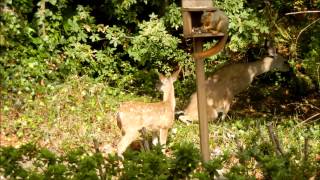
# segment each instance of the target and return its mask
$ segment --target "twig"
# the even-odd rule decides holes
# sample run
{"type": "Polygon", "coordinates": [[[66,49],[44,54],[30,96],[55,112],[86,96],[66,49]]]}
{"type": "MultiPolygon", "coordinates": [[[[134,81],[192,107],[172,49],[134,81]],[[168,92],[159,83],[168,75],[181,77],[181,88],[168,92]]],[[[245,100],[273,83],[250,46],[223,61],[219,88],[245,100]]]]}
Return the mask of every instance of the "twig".
{"type": "MultiPolygon", "coordinates": [[[[317,68],[317,74],[318,74],[318,89],[320,89],[320,64],[318,65],[318,68],[317,68]]],[[[320,91],[320,90],[319,91],[320,91]]]]}
{"type": "MultiPolygon", "coordinates": [[[[317,113],[311,116],[305,120],[296,125],[295,128],[296,128],[304,124],[318,116],[320,116],[320,113],[317,113]]],[[[314,121],[320,120],[320,117],[319,119],[315,119],[314,121]]]]}
{"type": "MultiPolygon", "coordinates": [[[[3,98],[2,91],[2,86],[0,86],[0,125],[2,128],[2,122],[3,124],[2,117],[2,112],[4,108],[2,107],[3,105],[3,101],[2,96],[3,98]]],[[[2,146],[1,142],[2,143],[1,139],[0,138],[0,146],[2,146]]],[[[2,132],[1,130],[0,134],[0,136],[2,132]]]]}
{"type": "MultiPolygon", "coordinates": [[[[301,123],[303,123],[312,119],[318,116],[320,116],[320,113],[317,113],[313,115],[308,118],[304,121],[301,123]]],[[[319,119],[318,118],[318,120],[319,120],[319,119]]]]}
{"type": "Polygon", "coordinates": [[[275,137],[275,141],[277,145],[277,148],[281,154],[282,155],[284,155],[284,152],[281,146],[281,144],[278,137],[278,131],[277,130],[273,132],[275,137]]]}
{"type": "Polygon", "coordinates": [[[275,134],[272,127],[272,124],[269,124],[267,125],[270,138],[271,139],[273,144],[274,144],[276,153],[278,154],[276,155],[282,155],[282,157],[284,153],[283,152],[278,139],[275,134]]]}
{"type": "Polygon", "coordinates": [[[99,97],[97,94],[96,98],[97,97],[98,104],[101,112],[104,112],[104,110],[99,97]]]}
{"type": "Polygon", "coordinates": [[[320,108],[312,104],[308,104],[304,103],[306,104],[298,103],[290,103],[286,105],[298,105],[299,107],[304,106],[308,106],[312,108],[320,111],[320,108]]]}
{"type": "Polygon", "coordinates": [[[244,149],[240,142],[241,141],[237,138],[235,138],[236,144],[237,147],[240,152],[243,152],[243,148],[244,149]]]}
{"type": "Polygon", "coordinates": [[[308,151],[309,151],[308,147],[309,141],[308,137],[305,137],[304,140],[304,162],[307,162],[308,158],[308,151]]]}
{"type": "Polygon", "coordinates": [[[318,21],[320,20],[320,18],[316,19],[316,20],[312,22],[301,30],[298,35],[296,39],[295,45],[295,49],[298,49],[296,48],[297,46],[299,37],[300,37],[303,32],[318,21]]]}
{"type": "Polygon", "coordinates": [[[100,153],[99,146],[97,139],[94,138],[93,140],[95,152],[98,153],[100,153]]]}
{"type": "Polygon", "coordinates": [[[320,13],[320,11],[318,10],[314,10],[312,11],[306,11],[292,12],[284,14],[286,15],[290,15],[301,14],[314,13],[320,13]]]}
{"type": "Polygon", "coordinates": [[[45,0],[41,0],[40,3],[39,12],[39,16],[40,26],[41,26],[39,31],[40,36],[46,36],[46,27],[44,22],[45,20],[46,3],[46,1],[45,0]]]}
{"type": "Polygon", "coordinates": [[[302,122],[300,123],[304,123],[320,115],[320,113],[317,113],[313,115],[308,118],[302,122]]]}

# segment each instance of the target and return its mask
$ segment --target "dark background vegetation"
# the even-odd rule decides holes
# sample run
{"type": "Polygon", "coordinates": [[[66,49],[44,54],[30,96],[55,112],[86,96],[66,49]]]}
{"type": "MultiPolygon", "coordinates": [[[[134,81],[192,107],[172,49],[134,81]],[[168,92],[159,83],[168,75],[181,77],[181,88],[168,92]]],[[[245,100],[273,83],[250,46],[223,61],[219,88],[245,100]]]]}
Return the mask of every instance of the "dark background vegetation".
{"type": "MultiPolygon", "coordinates": [[[[128,0],[122,1],[70,1],[66,0],[30,1],[3,1],[1,8],[1,86],[4,92],[27,92],[35,95],[49,84],[59,82],[64,82],[69,75],[88,76],[106,82],[119,90],[128,89],[135,91],[140,88],[133,86],[141,83],[146,86],[142,88],[144,92],[150,90],[149,73],[153,70],[168,73],[179,64],[185,67],[185,79],[193,78],[194,74],[193,68],[194,64],[190,58],[190,43],[185,42],[182,36],[181,3],[177,1],[128,0]]],[[[207,68],[208,72],[212,71],[217,64],[227,62],[232,63],[238,61],[242,62],[253,61],[264,55],[264,40],[274,40],[279,51],[290,59],[298,82],[294,82],[295,95],[305,95],[310,88],[314,91],[319,90],[319,32],[319,21],[315,22],[319,17],[319,13],[306,13],[286,16],[285,13],[297,11],[314,10],[318,8],[320,2],[314,1],[251,1],[215,1],[215,5],[226,11],[230,19],[229,42],[224,53],[208,60],[207,68]]],[[[182,79],[181,84],[187,83],[182,79]]]]}

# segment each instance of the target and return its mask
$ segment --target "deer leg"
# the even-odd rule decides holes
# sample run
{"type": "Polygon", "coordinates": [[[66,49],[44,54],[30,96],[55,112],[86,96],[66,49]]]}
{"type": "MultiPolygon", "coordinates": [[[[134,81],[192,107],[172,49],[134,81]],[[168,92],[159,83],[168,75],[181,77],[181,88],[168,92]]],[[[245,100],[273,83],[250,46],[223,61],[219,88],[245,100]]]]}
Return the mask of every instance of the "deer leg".
{"type": "Polygon", "coordinates": [[[221,117],[222,122],[225,118],[230,108],[230,104],[226,104],[224,108],[223,115],[221,117]]]}
{"type": "Polygon", "coordinates": [[[223,122],[226,116],[225,112],[223,112],[221,118],[221,119],[223,122]]]}
{"type": "Polygon", "coordinates": [[[130,130],[129,132],[128,130],[124,136],[123,135],[119,143],[118,144],[117,148],[118,150],[117,149],[118,156],[120,156],[121,157],[123,153],[132,142],[137,138],[138,138],[139,134],[139,131],[137,130],[130,130]]]}
{"type": "Polygon", "coordinates": [[[181,117],[180,115],[178,119],[187,125],[190,125],[192,121],[191,118],[186,115],[181,115],[181,117]]]}
{"type": "MultiPolygon", "coordinates": [[[[160,143],[162,146],[166,145],[167,137],[168,133],[168,129],[160,129],[160,143]]],[[[165,153],[165,149],[162,149],[162,152],[165,153]]]]}
{"type": "Polygon", "coordinates": [[[212,110],[212,119],[213,121],[217,119],[218,117],[218,113],[216,109],[214,107],[212,110]]]}
{"type": "Polygon", "coordinates": [[[154,131],[156,132],[152,132],[152,143],[154,146],[158,144],[159,144],[158,136],[158,132],[154,131]]]}

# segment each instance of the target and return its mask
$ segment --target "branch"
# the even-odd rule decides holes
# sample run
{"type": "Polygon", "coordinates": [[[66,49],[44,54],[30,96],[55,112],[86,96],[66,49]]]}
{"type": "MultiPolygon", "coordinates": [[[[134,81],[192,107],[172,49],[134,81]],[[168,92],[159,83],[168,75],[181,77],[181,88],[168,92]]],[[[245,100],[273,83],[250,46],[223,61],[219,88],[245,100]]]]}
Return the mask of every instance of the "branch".
{"type": "MultiPolygon", "coordinates": [[[[298,35],[296,39],[295,46],[297,46],[298,40],[301,34],[307,29],[318,21],[320,20],[320,18],[316,19],[316,20],[312,22],[301,30],[298,35]]],[[[295,48],[296,50],[296,47],[295,48]]]]}
{"type": "MultiPolygon", "coordinates": [[[[307,122],[313,119],[318,116],[320,116],[320,113],[317,113],[313,115],[308,118],[300,123],[298,124],[302,124],[307,122]]],[[[317,120],[316,118],[315,122],[317,120]]],[[[319,119],[318,118],[318,120],[319,120],[319,119]]]]}
{"type": "Polygon", "coordinates": [[[40,33],[39,31],[40,36],[45,36],[46,34],[45,19],[46,3],[46,1],[45,0],[41,0],[40,4],[39,15],[40,16],[39,19],[41,28],[40,33]]]}
{"type": "Polygon", "coordinates": [[[304,161],[306,162],[308,159],[308,153],[309,149],[308,148],[309,144],[309,140],[308,137],[305,137],[304,142],[304,161]]]}
{"type": "Polygon", "coordinates": [[[317,119],[315,119],[318,115],[320,117],[320,113],[317,113],[311,116],[305,120],[299,123],[294,127],[297,128],[306,123],[307,123],[312,120],[314,122],[320,120],[320,118],[317,119]],[[313,120],[314,119],[316,120],[313,120]]]}
{"type": "Polygon", "coordinates": [[[314,13],[320,13],[320,10],[316,10],[312,11],[305,11],[293,12],[287,13],[284,15],[290,15],[301,14],[314,13]]]}
{"type": "Polygon", "coordinates": [[[276,153],[278,154],[276,155],[282,155],[283,157],[283,153],[284,154],[280,145],[280,143],[274,132],[271,124],[268,124],[270,125],[266,125],[268,126],[268,130],[270,138],[271,139],[273,144],[274,144],[276,153]]]}
{"type": "Polygon", "coordinates": [[[286,105],[293,105],[301,107],[302,106],[309,106],[309,107],[320,111],[320,108],[312,104],[304,103],[290,103],[286,105]]]}

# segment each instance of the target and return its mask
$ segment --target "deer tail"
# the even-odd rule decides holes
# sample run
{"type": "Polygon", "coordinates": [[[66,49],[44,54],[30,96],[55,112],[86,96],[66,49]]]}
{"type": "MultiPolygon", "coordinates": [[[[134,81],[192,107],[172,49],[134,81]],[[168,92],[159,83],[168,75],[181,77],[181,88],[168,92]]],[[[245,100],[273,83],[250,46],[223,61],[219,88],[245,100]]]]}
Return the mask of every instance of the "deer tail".
{"type": "Polygon", "coordinates": [[[211,48],[205,51],[199,52],[200,53],[195,53],[193,56],[195,59],[204,58],[215,55],[216,54],[220,52],[224,47],[228,38],[228,35],[226,35],[215,44],[217,45],[215,45],[211,48]]]}

